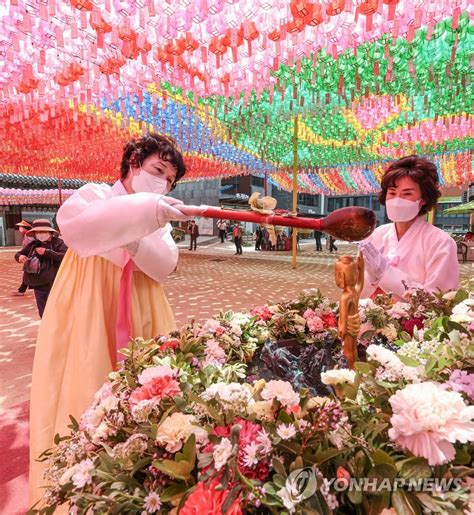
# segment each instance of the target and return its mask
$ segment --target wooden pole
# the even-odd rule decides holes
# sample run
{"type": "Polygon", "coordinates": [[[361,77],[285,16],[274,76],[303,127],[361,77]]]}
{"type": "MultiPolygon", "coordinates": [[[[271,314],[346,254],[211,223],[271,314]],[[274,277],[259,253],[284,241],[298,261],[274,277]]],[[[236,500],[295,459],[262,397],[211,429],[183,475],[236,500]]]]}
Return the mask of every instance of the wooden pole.
{"type": "MultiPolygon", "coordinates": [[[[298,158],[298,117],[297,114],[294,118],[293,150],[293,188],[292,209],[296,216],[297,208],[297,180],[298,158]]],[[[296,270],[297,237],[297,229],[293,227],[292,242],[292,268],[296,270]]]]}
{"type": "Polygon", "coordinates": [[[61,179],[59,175],[58,176],[58,186],[59,202],[59,206],[62,206],[62,190],[61,179]]]}

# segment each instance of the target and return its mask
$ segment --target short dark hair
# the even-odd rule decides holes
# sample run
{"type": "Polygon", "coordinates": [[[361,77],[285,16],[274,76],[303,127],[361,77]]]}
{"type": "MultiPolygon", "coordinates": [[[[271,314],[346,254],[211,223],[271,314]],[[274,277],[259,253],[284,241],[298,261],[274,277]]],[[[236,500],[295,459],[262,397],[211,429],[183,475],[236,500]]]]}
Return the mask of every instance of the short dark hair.
{"type": "Polygon", "coordinates": [[[397,181],[403,177],[408,177],[418,184],[421,190],[422,198],[425,202],[418,213],[421,215],[426,214],[436,205],[441,193],[439,186],[439,182],[436,165],[430,161],[415,155],[411,155],[397,160],[389,165],[385,172],[381,182],[381,191],[379,195],[380,204],[385,205],[387,192],[390,187],[394,187],[397,181]]]}
{"type": "Polygon", "coordinates": [[[126,178],[129,172],[131,165],[140,165],[145,159],[151,155],[156,154],[162,159],[172,164],[176,170],[176,177],[172,186],[172,190],[176,184],[186,173],[186,166],[181,153],[178,149],[175,140],[170,137],[154,133],[149,133],[138,139],[133,139],[127,142],[124,147],[120,169],[122,180],[126,178]]]}

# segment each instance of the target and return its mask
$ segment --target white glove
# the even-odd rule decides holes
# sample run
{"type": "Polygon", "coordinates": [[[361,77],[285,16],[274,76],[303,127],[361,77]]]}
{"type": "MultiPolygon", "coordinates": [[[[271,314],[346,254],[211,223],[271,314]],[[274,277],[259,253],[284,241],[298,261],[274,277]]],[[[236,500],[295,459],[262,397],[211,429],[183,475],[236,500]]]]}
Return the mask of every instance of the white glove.
{"type": "Polygon", "coordinates": [[[203,213],[206,207],[192,206],[184,205],[182,201],[169,197],[163,196],[158,200],[156,211],[157,220],[160,226],[163,227],[170,221],[188,221],[203,213]]]}
{"type": "Polygon", "coordinates": [[[372,284],[378,283],[390,265],[390,261],[384,256],[380,252],[371,242],[361,242],[359,245],[359,249],[363,255],[365,263],[365,268],[368,274],[372,284]]]}

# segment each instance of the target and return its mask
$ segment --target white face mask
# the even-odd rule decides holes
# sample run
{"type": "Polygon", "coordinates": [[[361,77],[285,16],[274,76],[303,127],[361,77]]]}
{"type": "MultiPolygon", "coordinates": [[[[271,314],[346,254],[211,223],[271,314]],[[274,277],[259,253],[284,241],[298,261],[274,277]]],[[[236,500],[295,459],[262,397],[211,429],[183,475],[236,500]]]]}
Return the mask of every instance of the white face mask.
{"type": "Polygon", "coordinates": [[[386,205],[387,215],[389,219],[393,222],[404,222],[412,220],[418,215],[420,208],[421,199],[417,201],[411,201],[406,199],[398,198],[399,197],[387,200],[386,201],[386,205]]]}
{"type": "Polygon", "coordinates": [[[50,237],[50,233],[46,232],[40,232],[36,233],[36,239],[40,241],[40,242],[44,242],[48,241],[50,237]]]}
{"type": "Polygon", "coordinates": [[[164,179],[160,177],[155,176],[147,172],[143,169],[140,169],[139,175],[134,175],[131,182],[131,186],[136,193],[141,192],[147,192],[160,194],[165,195],[168,191],[168,182],[164,179]]]}

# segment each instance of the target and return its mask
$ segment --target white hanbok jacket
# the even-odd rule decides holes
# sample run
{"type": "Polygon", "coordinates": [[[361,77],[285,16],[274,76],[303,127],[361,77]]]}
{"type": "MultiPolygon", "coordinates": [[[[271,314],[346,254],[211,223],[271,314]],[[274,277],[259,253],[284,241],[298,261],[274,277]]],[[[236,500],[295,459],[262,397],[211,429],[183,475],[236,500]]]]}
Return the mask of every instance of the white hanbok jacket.
{"type": "Polygon", "coordinates": [[[360,298],[370,297],[378,287],[387,293],[392,292],[400,299],[406,290],[404,284],[409,288],[422,288],[430,292],[445,291],[459,288],[459,270],[456,243],[447,233],[424,220],[423,216],[419,216],[402,238],[398,241],[395,224],[391,223],[378,227],[368,239],[382,254],[390,260],[391,264],[378,283],[371,283],[367,271],[365,275],[365,284],[360,298]]]}
{"type": "Polygon", "coordinates": [[[131,256],[136,268],[158,282],[162,282],[175,270],[178,260],[178,249],[171,235],[171,226],[160,227],[157,217],[157,208],[160,195],[153,193],[140,193],[128,194],[121,181],[117,181],[113,186],[93,184],[87,184],[74,193],[60,208],[57,215],[57,222],[61,232],[61,236],[68,246],[81,257],[100,256],[112,262],[121,268],[131,256]]]}

